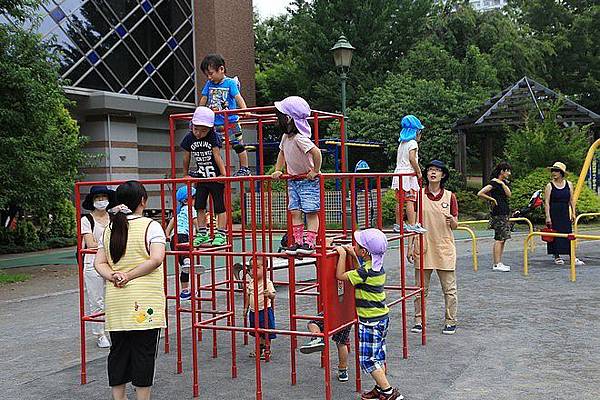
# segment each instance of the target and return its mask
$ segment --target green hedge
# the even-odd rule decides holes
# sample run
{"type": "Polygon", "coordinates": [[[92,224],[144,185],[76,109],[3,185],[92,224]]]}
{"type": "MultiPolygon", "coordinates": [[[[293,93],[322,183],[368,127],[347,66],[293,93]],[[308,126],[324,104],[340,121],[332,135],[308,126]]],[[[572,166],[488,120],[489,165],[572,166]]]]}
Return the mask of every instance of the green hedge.
{"type": "MultiPolygon", "coordinates": [[[[551,180],[549,170],[545,168],[539,168],[534,170],[522,178],[515,181],[512,186],[512,196],[510,200],[512,209],[517,209],[527,205],[530,197],[536,190],[544,190],[545,186],[551,180]]],[[[585,186],[581,193],[577,203],[577,213],[600,212],[600,197],[591,189],[585,186]]],[[[544,223],[545,217],[543,206],[531,213],[529,218],[535,222],[544,223]]],[[[575,185],[578,179],[578,175],[570,174],[566,178],[575,185]]]]}

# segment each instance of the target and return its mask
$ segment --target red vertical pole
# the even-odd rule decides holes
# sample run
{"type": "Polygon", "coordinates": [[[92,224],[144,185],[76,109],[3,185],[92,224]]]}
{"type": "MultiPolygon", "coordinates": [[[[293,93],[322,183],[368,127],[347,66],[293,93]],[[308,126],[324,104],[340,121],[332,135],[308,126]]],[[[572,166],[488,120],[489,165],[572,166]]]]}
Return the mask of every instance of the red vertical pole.
{"type": "Polygon", "coordinates": [[[352,216],[351,224],[352,232],[354,232],[357,228],[357,209],[355,199],[356,199],[355,186],[355,178],[353,175],[350,180],[351,203],[351,218],[352,216]]]}
{"type": "MultiPolygon", "coordinates": [[[[190,277],[190,289],[191,299],[190,303],[191,307],[192,345],[192,354],[193,376],[193,397],[198,397],[199,391],[199,380],[198,376],[199,372],[198,367],[198,341],[197,339],[198,329],[201,333],[201,328],[196,328],[197,321],[196,304],[197,306],[196,297],[196,286],[195,259],[190,259],[190,269],[189,273],[190,277]]],[[[188,181],[188,191],[190,189],[188,181]]]]}
{"type": "Polygon", "coordinates": [[[404,234],[403,223],[403,213],[405,198],[404,190],[402,188],[402,177],[399,177],[400,182],[400,187],[397,193],[397,199],[399,200],[400,214],[400,228],[401,232],[400,247],[400,268],[401,290],[401,299],[402,297],[401,306],[402,317],[403,349],[403,358],[408,358],[408,344],[406,320],[406,287],[405,264],[404,234]]]}
{"type": "MultiPolygon", "coordinates": [[[[261,365],[260,362],[260,335],[258,331],[259,325],[259,312],[262,312],[258,308],[258,288],[256,254],[257,249],[256,218],[255,209],[256,211],[255,181],[252,176],[250,179],[251,207],[251,225],[252,251],[254,255],[252,259],[252,273],[254,289],[254,303],[255,305],[254,316],[255,353],[256,393],[256,400],[262,400],[262,395],[261,365]]],[[[265,315],[265,326],[268,326],[268,319],[265,315]]]]}
{"type": "MultiPolygon", "coordinates": [[[[176,178],[176,164],[175,141],[175,119],[171,116],[169,117],[170,147],[170,152],[171,174],[171,178],[176,178]]],[[[187,174],[187,171],[183,171],[184,175],[187,174]]]]}
{"type": "MultiPolygon", "coordinates": [[[[241,225],[241,244],[242,252],[246,253],[246,222],[247,214],[248,210],[246,209],[245,200],[246,195],[245,190],[245,182],[241,180],[240,185],[240,196],[241,218],[242,218],[241,225]]],[[[242,260],[242,281],[243,295],[245,296],[247,289],[246,279],[247,263],[247,257],[243,255],[242,260]]],[[[248,333],[244,330],[243,339],[243,344],[246,345],[248,344],[248,333]]],[[[245,328],[248,327],[248,322],[246,317],[244,314],[243,319],[243,325],[245,328]]]]}
{"type": "Polygon", "coordinates": [[[85,314],[84,280],[83,271],[83,256],[81,252],[82,248],[81,221],[81,200],[80,187],[79,183],[75,183],[75,206],[76,210],[77,244],[78,279],[79,281],[79,303],[80,325],[80,341],[81,363],[81,373],[80,380],[82,385],[87,383],[86,358],[86,331],[84,318],[85,314]]]}
{"type": "Polygon", "coordinates": [[[369,213],[369,196],[368,183],[368,179],[366,176],[364,179],[364,188],[365,194],[364,192],[365,210],[365,229],[370,227],[369,218],[370,214],[369,213]]]}
{"type": "MultiPolygon", "coordinates": [[[[295,262],[295,258],[293,257],[287,256],[288,266],[289,286],[288,284],[289,296],[290,328],[293,331],[297,330],[296,317],[295,319],[296,309],[295,262]]],[[[295,385],[297,381],[296,362],[296,356],[297,338],[295,335],[291,335],[290,345],[291,377],[291,384],[295,385]]],[[[290,210],[287,210],[288,232],[288,242],[293,241],[292,222],[292,215],[290,210]]],[[[289,200],[286,192],[286,203],[287,205],[289,200]]]]}
{"type": "MultiPolygon", "coordinates": [[[[166,299],[165,304],[165,320],[166,324],[165,333],[165,343],[164,352],[168,354],[170,350],[169,327],[169,298],[168,300],[169,293],[168,288],[167,261],[168,257],[166,254],[163,260],[163,287],[166,299]]],[[[165,210],[166,209],[165,200],[164,183],[161,183],[160,186],[161,208],[161,224],[164,230],[165,226],[165,210]]]]}
{"type": "MultiPolygon", "coordinates": [[[[227,300],[227,310],[232,313],[228,318],[228,322],[229,326],[236,326],[235,317],[235,293],[236,283],[234,282],[235,278],[233,272],[233,257],[229,256],[226,259],[227,289],[228,287],[227,300]]],[[[236,331],[231,331],[231,352],[232,364],[231,368],[232,378],[237,378],[237,356],[236,335],[236,331]]],[[[234,248],[234,241],[235,239],[233,229],[232,211],[229,211],[230,217],[227,222],[228,233],[231,240],[230,245],[232,250],[234,248]]],[[[228,208],[232,210],[233,206],[232,207],[231,190],[230,192],[230,197],[226,199],[228,208]]],[[[240,181],[240,193],[242,193],[243,181],[240,181]]],[[[243,243],[246,240],[242,234],[241,239],[243,243]]]]}
{"type": "Polygon", "coordinates": [[[314,117],[313,121],[313,125],[314,139],[315,143],[319,148],[319,116],[318,112],[313,112],[313,117],[314,117]]]}
{"type": "MultiPolygon", "coordinates": [[[[422,233],[419,237],[419,246],[420,252],[419,256],[420,264],[419,272],[420,278],[421,300],[421,309],[422,331],[422,346],[426,345],[426,302],[424,288],[424,256],[423,258],[424,250],[423,236],[422,233]]],[[[422,207],[422,200],[423,190],[420,190],[418,194],[418,220],[421,225],[423,220],[422,207]]],[[[421,181],[418,185],[421,186],[421,181]]]]}
{"type": "MultiPolygon", "coordinates": [[[[211,262],[211,306],[212,310],[217,310],[216,295],[216,261],[215,256],[210,256],[211,262]]],[[[217,330],[213,329],[212,331],[213,347],[212,358],[217,358],[218,354],[217,343],[217,330]]],[[[216,321],[214,321],[212,325],[216,325],[216,321]]],[[[227,297],[228,302],[230,297],[227,297]]]]}
{"type": "Polygon", "coordinates": [[[379,175],[376,180],[377,205],[376,209],[378,214],[377,217],[377,225],[378,229],[382,230],[383,228],[382,209],[381,178],[379,175]]]}
{"type": "MultiPolygon", "coordinates": [[[[323,175],[318,176],[320,187],[320,198],[319,221],[319,237],[321,257],[316,259],[316,263],[320,266],[316,269],[319,276],[318,283],[320,298],[326,300],[321,302],[324,306],[324,314],[323,326],[325,347],[323,353],[323,358],[325,362],[325,396],[326,400],[331,400],[331,375],[330,352],[330,339],[329,341],[331,327],[330,305],[327,301],[329,288],[328,285],[322,284],[326,281],[323,277],[324,270],[323,266],[325,262],[327,252],[327,248],[325,240],[326,225],[325,200],[325,179],[323,175]]],[[[314,120],[318,122],[317,116],[314,120]]]]}
{"type": "Polygon", "coordinates": [[[263,121],[261,117],[259,117],[258,122],[258,135],[259,145],[258,154],[260,167],[259,171],[259,175],[264,175],[264,156],[263,152],[264,148],[263,129],[263,121]]]}
{"type": "Polygon", "coordinates": [[[228,133],[229,129],[229,124],[228,111],[224,109],[223,113],[224,121],[224,134],[223,132],[225,146],[226,166],[225,164],[226,170],[226,176],[231,176],[231,159],[230,155],[231,147],[228,133]]]}

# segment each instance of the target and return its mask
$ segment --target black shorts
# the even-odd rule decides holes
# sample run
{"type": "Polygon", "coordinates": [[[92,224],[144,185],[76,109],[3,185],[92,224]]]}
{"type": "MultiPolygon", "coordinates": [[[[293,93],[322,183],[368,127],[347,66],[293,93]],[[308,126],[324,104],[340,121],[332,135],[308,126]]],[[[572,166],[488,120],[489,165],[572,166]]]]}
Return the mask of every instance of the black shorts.
{"type": "Polygon", "coordinates": [[[110,332],[110,338],[112,343],[108,357],[108,370],[109,386],[113,387],[131,382],[136,387],[149,387],[153,385],[156,358],[158,351],[158,347],[160,335],[160,329],[125,331],[114,331],[110,332]]]}
{"type": "MultiPolygon", "coordinates": [[[[331,339],[337,344],[348,345],[350,342],[349,337],[352,325],[345,328],[332,335],[331,339]]],[[[310,320],[308,324],[313,324],[317,326],[322,333],[324,329],[324,324],[322,320],[310,320]]],[[[323,316],[321,313],[319,315],[323,316]]]]}
{"type": "Polygon", "coordinates": [[[197,210],[207,210],[207,202],[209,194],[210,194],[213,204],[215,214],[220,214],[225,212],[226,210],[224,202],[224,184],[217,182],[211,182],[207,183],[199,183],[196,185],[195,208],[197,210]]]}

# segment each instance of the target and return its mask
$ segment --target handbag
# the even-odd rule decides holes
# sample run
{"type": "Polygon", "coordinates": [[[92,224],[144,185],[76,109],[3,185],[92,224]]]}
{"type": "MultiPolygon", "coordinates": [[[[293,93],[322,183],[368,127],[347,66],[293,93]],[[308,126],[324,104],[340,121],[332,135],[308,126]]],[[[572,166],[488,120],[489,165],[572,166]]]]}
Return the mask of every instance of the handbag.
{"type": "MultiPolygon", "coordinates": [[[[553,242],[555,238],[554,236],[542,235],[541,237],[542,241],[549,243],[551,243],[553,242]]],[[[557,231],[549,227],[546,227],[541,229],[541,232],[554,233],[558,232],[557,231]]]]}

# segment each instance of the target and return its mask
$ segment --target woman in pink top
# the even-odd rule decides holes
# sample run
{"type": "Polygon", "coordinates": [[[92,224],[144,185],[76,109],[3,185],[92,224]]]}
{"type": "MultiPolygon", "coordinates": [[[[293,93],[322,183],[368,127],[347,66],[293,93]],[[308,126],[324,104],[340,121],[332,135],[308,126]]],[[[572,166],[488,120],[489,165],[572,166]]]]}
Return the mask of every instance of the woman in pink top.
{"type": "Polygon", "coordinates": [[[320,150],[311,140],[311,131],[307,119],[310,115],[310,107],[305,100],[297,96],[290,96],[275,104],[279,126],[284,132],[279,146],[280,150],[272,177],[276,179],[280,178],[285,165],[288,174],[294,176],[305,175],[307,178],[289,179],[288,184],[288,193],[289,201],[288,208],[292,214],[292,227],[294,243],[286,249],[286,253],[292,255],[310,255],[315,251],[317,234],[319,227],[318,211],[320,210],[320,185],[317,177],[320,173],[322,158],[320,150]],[[307,222],[306,237],[304,233],[303,212],[306,216],[307,222]]]}

